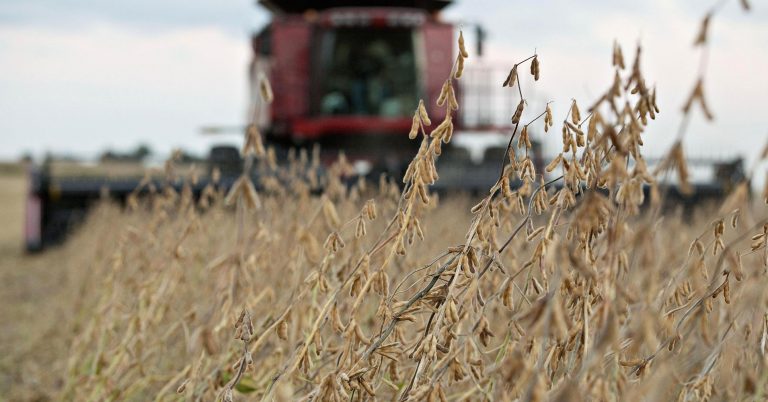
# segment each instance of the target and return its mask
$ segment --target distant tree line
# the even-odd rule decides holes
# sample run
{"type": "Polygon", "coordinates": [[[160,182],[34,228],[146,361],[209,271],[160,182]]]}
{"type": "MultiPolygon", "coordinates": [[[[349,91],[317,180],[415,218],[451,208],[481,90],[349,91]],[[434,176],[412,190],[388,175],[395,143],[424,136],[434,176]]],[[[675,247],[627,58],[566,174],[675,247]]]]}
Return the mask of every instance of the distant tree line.
{"type": "Polygon", "coordinates": [[[120,152],[112,150],[107,150],[102,153],[99,158],[100,162],[142,162],[153,154],[153,152],[147,144],[139,144],[134,150],[127,152],[120,152]]]}

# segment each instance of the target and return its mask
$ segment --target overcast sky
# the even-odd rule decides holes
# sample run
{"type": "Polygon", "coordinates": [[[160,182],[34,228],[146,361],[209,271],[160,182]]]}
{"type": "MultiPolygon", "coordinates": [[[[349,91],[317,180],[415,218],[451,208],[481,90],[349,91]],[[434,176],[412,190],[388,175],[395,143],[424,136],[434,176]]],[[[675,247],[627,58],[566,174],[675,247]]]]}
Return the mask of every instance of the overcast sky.
{"type": "MultiPolygon", "coordinates": [[[[10,159],[28,151],[39,154],[47,150],[91,156],[108,147],[131,148],[144,141],[160,152],[180,146],[204,153],[211,139],[198,134],[202,125],[237,125],[244,120],[247,94],[246,67],[250,57],[248,36],[266,22],[269,15],[250,0],[124,0],[101,1],[75,0],[4,0],[0,2],[0,159],[10,159]]],[[[482,23],[488,32],[487,51],[482,63],[506,67],[537,50],[542,62],[542,79],[534,86],[523,86],[535,109],[548,100],[554,101],[555,113],[564,113],[571,97],[587,105],[610,84],[612,42],[618,39],[630,64],[636,42],[641,41],[644,48],[644,69],[648,80],[657,83],[662,114],[647,130],[646,153],[659,155],[673,139],[680,120],[680,107],[693,82],[698,63],[698,51],[691,46],[701,17],[716,1],[632,0],[540,0],[460,0],[445,13],[445,20],[482,23]]],[[[713,42],[706,92],[717,119],[709,124],[697,113],[687,135],[688,155],[728,157],[742,153],[751,161],[768,138],[768,4],[752,0],[753,12],[744,14],[736,0],[730,0],[714,20],[711,31],[713,42]]],[[[554,153],[560,139],[550,134],[544,144],[554,153]]]]}

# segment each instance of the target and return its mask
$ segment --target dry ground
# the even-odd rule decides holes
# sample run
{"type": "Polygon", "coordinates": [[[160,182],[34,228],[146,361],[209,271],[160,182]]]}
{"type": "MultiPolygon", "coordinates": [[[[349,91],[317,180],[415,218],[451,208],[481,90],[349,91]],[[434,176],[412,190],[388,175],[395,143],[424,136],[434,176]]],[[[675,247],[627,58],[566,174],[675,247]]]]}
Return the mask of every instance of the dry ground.
{"type": "Polygon", "coordinates": [[[58,270],[56,261],[61,258],[61,249],[39,256],[28,256],[23,253],[22,243],[23,203],[26,186],[21,170],[10,170],[0,173],[0,241],[0,321],[2,325],[0,332],[0,401],[7,397],[11,400],[37,400],[34,389],[37,383],[45,383],[45,377],[40,375],[44,369],[47,361],[51,361],[54,352],[60,354],[65,351],[63,341],[54,337],[46,338],[50,329],[57,325],[55,317],[67,306],[57,303],[57,297],[63,288],[61,282],[65,273],[58,270]]]}

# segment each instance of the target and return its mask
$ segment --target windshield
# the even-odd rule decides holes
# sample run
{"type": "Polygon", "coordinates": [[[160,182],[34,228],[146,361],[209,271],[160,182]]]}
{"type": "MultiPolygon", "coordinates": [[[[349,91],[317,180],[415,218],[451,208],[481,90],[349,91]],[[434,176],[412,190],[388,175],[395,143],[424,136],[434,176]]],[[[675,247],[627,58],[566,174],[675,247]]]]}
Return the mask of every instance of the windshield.
{"type": "Polygon", "coordinates": [[[321,64],[319,74],[319,93],[317,106],[320,115],[359,115],[389,117],[408,117],[416,106],[418,95],[415,59],[412,30],[405,28],[366,28],[339,28],[323,32],[320,50],[321,64]]]}

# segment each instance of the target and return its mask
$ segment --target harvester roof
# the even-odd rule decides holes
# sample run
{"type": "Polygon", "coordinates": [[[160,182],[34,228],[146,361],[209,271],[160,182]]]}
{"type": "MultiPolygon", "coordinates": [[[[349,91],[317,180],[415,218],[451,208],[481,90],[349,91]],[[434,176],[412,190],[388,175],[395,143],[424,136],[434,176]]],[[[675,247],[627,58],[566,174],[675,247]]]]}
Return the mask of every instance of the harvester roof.
{"type": "Polygon", "coordinates": [[[300,13],[310,10],[321,10],[339,7],[402,7],[423,9],[430,12],[439,11],[451,4],[452,0],[319,0],[258,0],[258,3],[273,12],[280,13],[300,13]]]}

